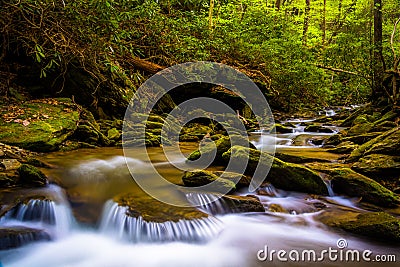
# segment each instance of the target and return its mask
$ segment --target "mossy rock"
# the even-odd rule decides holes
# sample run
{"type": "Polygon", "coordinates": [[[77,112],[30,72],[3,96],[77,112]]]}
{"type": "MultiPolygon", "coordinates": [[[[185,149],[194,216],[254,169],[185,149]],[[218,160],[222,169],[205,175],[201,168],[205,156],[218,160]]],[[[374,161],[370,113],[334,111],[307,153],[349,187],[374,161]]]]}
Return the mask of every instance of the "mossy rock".
{"type": "Polygon", "coordinates": [[[283,161],[287,162],[300,164],[314,162],[331,162],[329,161],[331,160],[320,157],[321,158],[316,157],[312,157],[303,155],[293,154],[282,152],[276,152],[275,155],[275,157],[283,161]]]}
{"type": "Polygon", "coordinates": [[[247,162],[246,174],[253,175],[259,163],[261,170],[268,170],[268,166],[271,166],[268,175],[265,172],[266,177],[265,181],[269,181],[275,186],[280,189],[323,195],[328,195],[328,191],[325,183],[317,173],[301,165],[291,163],[287,163],[279,159],[275,158],[264,152],[254,149],[237,146],[234,146],[223,154],[223,158],[227,163],[229,160],[238,161],[241,163],[247,162]],[[263,160],[259,161],[261,155],[263,155],[263,160]]]}
{"type": "Polygon", "coordinates": [[[334,148],[333,148],[326,150],[331,153],[344,154],[349,154],[359,146],[357,145],[356,145],[350,141],[346,141],[341,143],[334,148]]]}
{"type": "Polygon", "coordinates": [[[393,207],[397,206],[400,202],[400,198],[391,191],[372,179],[371,179],[348,168],[338,168],[333,170],[329,171],[329,175],[332,177],[331,184],[334,192],[339,193],[345,194],[349,196],[356,197],[361,197],[361,200],[367,202],[380,206],[387,207],[393,207]]]}
{"type": "Polygon", "coordinates": [[[394,156],[379,154],[371,154],[361,158],[351,167],[356,171],[366,175],[370,177],[382,177],[380,178],[389,177],[395,177],[400,175],[400,156],[394,156]]]}
{"type": "Polygon", "coordinates": [[[363,115],[358,116],[354,121],[353,125],[348,131],[348,136],[358,135],[366,133],[370,131],[373,127],[372,119],[366,115],[363,114],[363,115]]]}
{"type": "Polygon", "coordinates": [[[17,146],[34,151],[45,152],[57,150],[66,139],[73,134],[76,129],[80,115],[78,106],[72,103],[71,99],[42,99],[26,102],[15,107],[16,112],[22,110],[18,115],[8,122],[5,119],[9,111],[0,111],[0,142],[17,146]],[[23,124],[25,121],[25,127],[23,124]]]}
{"type": "Polygon", "coordinates": [[[195,208],[189,207],[179,207],[171,205],[166,204],[155,199],[149,196],[139,196],[132,193],[125,194],[119,195],[113,198],[114,202],[118,203],[118,205],[128,207],[127,215],[133,217],[142,217],[144,221],[149,222],[156,222],[161,223],[169,221],[177,222],[180,220],[191,220],[205,218],[209,216],[205,213],[200,211],[195,208]]]}
{"type": "Polygon", "coordinates": [[[225,178],[221,178],[212,172],[204,170],[195,170],[191,171],[188,171],[183,174],[182,180],[185,186],[192,187],[197,187],[209,184],[213,182],[212,188],[211,190],[215,192],[223,192],[223,193],[231,191],[236,188],[236,184],[232,181],[225,178]]]}
{"type": "Polygon", "coordinates": [[[285,126],[281,124],[276,124],[272,127],[271,132],[282,133],[293,133],[293,128],[285,126]]]}
{"type": "MultiPolygon", "coordinates": [[[[215,141],[216,153],[215,159],[214,159],[213,163],[216,164],[220,164],[224,162],[222,158],[223,153],[227,152],[231,147],[231,143],[230,138],[232,138],[232,143],[239,144],[243,146],[247,144],[249,146],[247,147],[255,148],[253,144],[249,142],[247,138],[239,135],[233,135],[229,137],[228,136],[224,136],[215,141]]],[[[199,159],[202,154],[206,156],[208,155],[212,155],[214,148],[213,144],[211,144],[211,141],[208,141],[201,144],[201,149],[193,152],[188,156],[188,161],[193,161],[199,159]]]]}
{"type": "Polygon", "coordinates": [[[107,138],[110,140],[116,141],[120,139],[121,135],[121,134],[116,128],[112,128],[107,131],[107,138]]]}
{"type": "Polygon", "coordinates": [[[335,146],[341,143],[343,138],[343,133],[341,132],[336,134],[335,134],[331,136],[327,139],[326,140],[324,143],[324,145],[325,147],[330,146],[335,146]]]}
{"type": "Polygon", "coordinates": [[[339,221],[335,226],[345,230],[352,233],[360,235],[387,242],[392,242],[400,244],[400,219],[383,212],[369,212],[367,213],[360,214],[354,219],[350,219],[347,221],[339,221]]]}
{"type": "Polygon", "coordinates": [[[371,104],[368,104],[364,106],[357,109],[352,113],[344,120],[340,126],[343,127],[351,127],[353,124],[355,119],[361,115],[364,114],[371,114],[373,113],[373,109],[371,104]]]}
{"type": "Polygon", "coordinates": [[[13,171],[12,173],[8,172],[7,173],[1,172],[0,173],[0,188],[8,188],[13,187],[18,184],[18,175],[16,175],[13,171]]]}
{"type": "Polygon", "coordinates": [[[369,132],[371,133],[366,133],[358,135],[341,138],[343,142],[348,141],[352,142],[358,145],[364,144],[365,143],[373,139],[382,134],[382,132],[369,132]]]}
{"type": "Polygon", "coordinates": [[[331,133],[335,132],[331,129],[320,125],[314,124],[315,125],[310,125],[305,128],[304,130],[305,132],[309,132],[326,133],[331,133]]]}
{"type": "Polygon", "coordinates": [[[371,154],[381,154],[394,155],[398,155],[398,151],[400,151],[400,128],[396,127],[391,130],[386,132],[367,142],[360,146],[352,152],[346,162],[355,162],[360,158],[366,155],[371,154]]]}
{"type": "Polygon", "coordinates": [[[240,173],[224,171],[213,171],[212,173],[218,176],[219,177],[232,181],[235,183],[236,183],[236,188],[240,188],[247,187],[249,186],[251,181],[251,177],[248,176],[240,173]]]}
{"type": "Polygon", "coordinates": [[[17,170],[20,176],[20,182],[24,185],[37,186],[41,187],[42,186],[46,186],[48,183],[47,176],[46,178],[45,174],[35,167],[31,165],[27,164],[22,164],[17,170]]]}

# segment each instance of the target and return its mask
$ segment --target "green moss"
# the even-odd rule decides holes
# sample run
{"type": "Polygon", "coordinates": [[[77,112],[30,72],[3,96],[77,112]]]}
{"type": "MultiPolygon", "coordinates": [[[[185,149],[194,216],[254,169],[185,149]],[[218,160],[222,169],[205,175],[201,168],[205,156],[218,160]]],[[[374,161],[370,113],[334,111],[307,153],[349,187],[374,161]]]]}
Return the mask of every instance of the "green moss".
{"type": "Polygon", "coordinates": [[[332,177],[332,181],[331,181],[334,192],[345,194],[349,196],[357,197],[361,197],[363,202],[364,201],[377,205],[387,207],[391,207],[395,206],[399,203],[400,199],[391,191],[387,189],[375,181],[348,168],[338,168],[333,170],[329,173],[332,177]]]}
{"type": "MultiPolygon", "coordinates": [[[[2,118],[0,121],[0,142],[18,146],[27,149],[35,151],[53,151],[57,149],[59,145],[75,131],[77,123],[79,119],[79,112],[76,106],[72,104],[70,100],[62,99],[57,99],[52,102],[48,100],[27,102],[17,107],[25,112],[17,117],[18,119],[28,121],[29,125],[25,126],[14,121],[7,122],[2,118]]],[[[2,115],[8,114],[3,112],[2,115]]]]}

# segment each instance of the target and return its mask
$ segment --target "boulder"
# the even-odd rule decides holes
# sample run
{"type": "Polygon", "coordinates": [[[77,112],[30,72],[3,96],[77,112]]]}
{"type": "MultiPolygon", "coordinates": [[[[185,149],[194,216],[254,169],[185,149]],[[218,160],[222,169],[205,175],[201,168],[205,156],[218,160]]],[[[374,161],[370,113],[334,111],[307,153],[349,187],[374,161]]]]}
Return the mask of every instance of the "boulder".
{"type": "Polygon", "coordinates": [[[107,138],[110,140],[116,141],[120,139],[121,135],[121,134],[116,128],[112,128],[107,131],[107,138]]]}
{"type": "Polygon", "coordinates": [[[400,244],[400,219],[383,212],[369,212],[360,214],[354,218],[350,218],[347,220],[341,220],[332,225],[352,233],[360,235],[387,242],[392,242],[400,244]]]}
{"type": "Polygon", "coordinates": [[[271,132],[282,133],[293,133],[293,128],[279,124],[276,124],[272,127],[271,132]]]}
{"type": "Polygon", "coordinates": [[[267,171],[269,166],[271,166],[268,175],[265,172],[266,177],[266,181],[268,181],[278,188],[294,191],[324,195],[328,194],[327,186],[317,173],[301,165],[291,163],[287,163],[258,150],[254,149],[237,146],[234,146],[223,154],[223,159],[227,162],[230,160],[242,162],[248,162],[246,171],[250,176],[254,173],[258,165],[261,154],[263,155],[260,165],[260,169],[267,171]]]}
{"type": "Polygon", "coordinates": [[[69,99],[40,99],[26,102],[17,106],[10,106],[7,110],[3,109],[0,113],[0,142],[17,146],[34,151],[45,152],[57,150],[66,139],[73,134],[77,127],[80,115],[79,110],[79,106],[75,104],[69,99]]]}
{"type": "Polygon", "coordinates": [[[320,125],[314,124],[315,125],[310,125],[305,128],[304,130],[305,132],[309,132],[326,133],[333,133],[335,132],[331,129],[320,125]]]}
{"type": "Polygon", "coordinates": [[[360,146],[352,152],[346,162],[355,162],[360,158],[366,155],[371,154],[379,154],[394,155],[398,155],[400,148],[400,128],[396,127],[391,130],[386,132],[367,142],[360,146]]]}
{"type": "Polygon", "coordinates": [[[400,176],[400,156],[394,156],[379,154],[370,154],[359,159],[359,161],[355,163],[352,167],[355,171],[366,175],[370,177],[379,177],[383,178],[388,176],[391,177],[400,176]]]}
{"type": "MultiPolygon", "coordinates": [[[[253,144],[249,142],[247,137],[242,136],[238,135],[233,135],[231,136],[223,136],[215,141],[216,153],[215,159],[213,161],[214,164],[220,164],[224,162],[222,158],[222,154],[229,150],[231,147],[231,137],[232,139],[232,143],[243,145],[248,145],[248,147],[255,148],[253,144]]],[[[205,142],[201,143],[201,148],[191,153],[188,157],[188,161],[193,161],[199,159],[202,154],[206,156],[212,154],[215,148],[211,142],[212,138],[211,136],[210,140],[205,140],[205,142]]]]}
{"type": "Polygon", "coordinates": [[[188,171],[183,174],[182,180],[185,186],[192,187],[197,187],[209,184],[209,183],[214,182],[213,185],[212,190],[216,192],[223,192],[223,193],[231,191],[236,188],[236,184],[232,181],[225,178],[221,178],[215,174],[209,171],[203,170],[196,170],[192,171],[188,171]]]}
{"type": "Polygon", "coordinates": [[[352,152],[352,151],[358,147],[358,145],[356,145],[352,142],[350,141],[346,141],[341,143],[335,147],[327,150],[327,151],[331,153],[344,154],[348,154],[352,152]]]}
{"type": "Polygon", "coordinates": [[[200,211],[195,208],[191,207],[179,207],[170,205],[159,201],[149,196],[145,196],[137,195],[130,193],[126,193],[114,197],[113,200],[115,202],[120,206],[124,206],[128,208],[126,215],[130,217],[134,217],[136,218],[140,216],[144,221],[149,222],[154,222],[161,223],[170,221],[174,222],[178,222],[180,220],[192,220],[206,218],[209,216],[205,213],[200,211]]]}
{"type": "Polygon", "coordinates": [[[393,207],[397,206],[400,202],[400,198],[388,189],[381,185],[377,182],[371,179],[348,168],[338,168],[329,171],[329,174],[332,178],[331,183],[333,190],[337,193],[342,193],[354,197],[361,197],[361,200],[380,206],[387,207],[393,207]]]}
{"type": "Polygon", "coordinates": [[[40,170],[33,166],[28,164],[22,164],[17,170],[19,174],[20,178],[20,182],[24,185],[35,186],[46,186],[48,183],[47,177],[40,170]]]}

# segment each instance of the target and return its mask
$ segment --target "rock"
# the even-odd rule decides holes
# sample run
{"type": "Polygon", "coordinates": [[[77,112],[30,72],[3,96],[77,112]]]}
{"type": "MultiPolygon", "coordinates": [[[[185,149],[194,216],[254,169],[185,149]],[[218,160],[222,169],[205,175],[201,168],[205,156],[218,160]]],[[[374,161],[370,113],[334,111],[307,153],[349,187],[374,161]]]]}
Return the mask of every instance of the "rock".
{"type": "Polygon", "coordinates": [[[341,143],[343,138],[343,132],[342,132],[335,134],[329,137],[324,143],[324,147],[333,146],[335,146],[341,143]]]}
{"type": "Polygon", "coordinates": [[[286,126],[280,125],[282,124],[276,124],[272,127],[271,132],[282,133],[293,133],[293,128],[288,127],[286,126]]]}
{"type": "Polygon", "coordinates": [[[23,162],[30,165],[37,167],[44,168],[54,168],[54,166],[37,158],[33,157],[27,157],[23,162]]]}
{"type": "Polygon", "coordinates": [[[328,159],[313,157],[311,157],[303,155],[291,154],[283,152],[276,152],[275,155],[275,157],[283,161],[287,162],[300,164],[304,163],[315,162],[330,162],[330,160],[328,159]]]}
{"type": "Polygon", "coordinates": [[[198,142],[199,140],[199,138],[197,136],[193,135],[184,134],[179,136],[179,141],[182,142],[198,142]]]}
{"type": "Polygon", "coordinates": [[[236,188],[240,188],[247,187],[250,185],[251,177],[238,173],[234,172],[220,171],[213,171],[212,173],[218,176],[219,177],[232,181],[235,183],[236,183],[236,188]],[[237,180],[237,184],[236,182],[237,180]]]}
{"type": "Polygon", "coordinates": [[[382,134],[382,132],[369,132],[371,133],[366,133],[358,135],[346,137],[342,138],[342,141],[349,141],[359,145],[363,144],[373,139],[382,134]]]}
{"type": "Polygon", "coordinates": [[[77,126],[79,119],[79,107],[69,99],[40,99],[26,102],[18,106],[14,106],[8,111],[3,111],[0,118],[0,142],[21,147],[27,149],[35,151],[44,152],[57,150],[60,145],[71,135],[73,134],[77,126]],[[22,109],[24,113],[19,113],[11,120],[5,120],[6,116],[11,112],[17,112],[22,109]]]}
{"type": "Polygon", "coordinates": [[[215,174],[209,171],[203,170],[193,170],[195,171],[185,172],[182,178],[182,180],[185,186],[192,187],[197,187],[209,184],[209,183],[214,182],[212,189],[212,191],[225,193],[231,191],[236,188],[236,186],[234,182],[230,180],[223,178],[221,178],[215,174]]]}
{"type": "Polygon", "coordinates": [[[22,164],[18,169],[18,172],[20,176],[20,180],[23,185],[40,186],[46,186],[48,183],[47,177],[38,169],[35,167],[31,165],[26,164],[22,164]]]}
{"type": "Polygon", "coordinates": [[[121,135],[121,134],[116,128],[112,128],[107,131],[107,138],[110,140],[116,141],[120,139],[121,135]]]}
{"type": "Polygon", "coordinates": [[[50,235],[43,230],[39,229],[35,229],[24,227],[15,227],[11,228],[0,228],[0,250],[5,250],[20,247],[29,243],[36,241],[47,241],[51,240],[50,235]]]}
{"type": "Polygon", "coordinates": [[[372,106],[373,105],[370,104],[366,105],[357,109],[344,120],[340,126],[341,127],[351,127],[354,122],[355,119],[362,114],[372,114],[373,112],[372,106]]]}
{"type": "Polygon", "coordinates": [[[131,217],[142,217],[143,220],[147,222],[154,222],[161,223],[169,221],[176,222],[180,220],[190,220],[206,218],[209,216],[205,213],[200,211],[195,208],[191,207],[179,207],[166,204],[155,199],[149,196],[138,196],[130,193],[119,195],[113,198],[114,202],[118,203],[118,205],[128,207],[127,215],[131,217]]]}
{"type": "Polygon", "coordinates": [[[21,165],[21,164],[18,160],[14,159],[4,159],[0,161],[0,168],[1,168],[7,171],[14,170],[18,169],[21,165]]]}
{"type": "Polygon", "coordinates": [[[375,181],[348,168],[338,168],[333,170],[329,171],[329,174],[332,178],[331,182],[332,188],[336,193],[342,193],[354,197],[361,197],[363,202],[364,201],[380,206],[387,207],[396,207],[400,202],[400,198],[391,191],[387,189],[375,181]]]}
{"type": "Polygon", "coordinates": [[[347,220],[342,220],[333,225],[352,233],[380,240],[387,242],[391,242],[400,243],[400,219],[383,212],[370,212],[366,213],[360,214],[355,218],[351,218],[347,220]]]}
{"type": "Polygon", "coordinates": [[[385,132],[390,130],[398,126],[397,125],[395,122],[389,121],[384,121],[382,122],[377,124],[372,127],[371,131],[374,132],[385,132]]]}
{"type": "Polygon", "coordinates": [[[17,175],[15,175],[8,173],[1,173],[0,171],[0,187],[2,188],[6,188],[14,186],[18,183],[18,179],[17,175]]]}
{"type": "Polygon", "coordinates": [[[400,156],[394,156],[379,154],[371,154],[361,158],[351,168],[358,172],[366,175],[370,177],[388,177],[386,176],[392,177],[399,176],[400,172],[400,156]]]}
{"type": "MultiPolygon", "coordinates": [[[[222,154],[229,150],[231,146],[231,138],[233,139],[232,143],[239,144],[243,146],[247,144],[248,147],[255,148],[253,144],[249,142],[247,137],[245,137],[238,135],[234,135],[230,136],[224,136],[215,141],[216,155],[213,161],[214,164],[219,164],[223,163],[222,154]]],[[[193,161],[199,159],[202,154],[207,157],[207,156],[211,156],[215,148],[213,144],[209,141],[202,143],[200,150],[193,151],[188,157],[188,161],[193,161]]]]}
{"type": "Polygon", "coordinates": [[[280,205],[275,203],[273,203],[268,206],[268,211],[273,212],[285,213],[289,213],[289,211],[288,211],[280,205]]]}
{"type": "Polygon", "coordinates": [[[82,124],[78,125],[76,130],[71,138],[71,140],[79,141],[93,145],[99,145],[106,146],[110,145],[110,140],[102,133],[98,130],[92,125],[88,123],[86,124],[82,124]]]}
{"type": "Polygon", "coordinates": [[[384,133],[371,140],[364,144],[360,146],[352,152],[346,162],[355,162],[360,158],[366,155],[371,154],[379,154],[394,155],[398,155],[398,151],[400,151],[400,128],[396,127],[391,130],[384,133]]]}
{"type": "Polygon", "coordinates": [[[352,151],[358,147],[358,145],[356,145],[353,143],[349,141],[346,141],[341,143],[334,148],[328,149],[327,151],[331,153],[344,154],[348,154],[352,152],[352,151]]]}
{"type": "Polygon", "coordinates": [[[373,127],[373,123],[372,123],[374,119],[372,116],[364,114],[361,115],[360,115],[354,120],[353,124],[350,128],[347,133],[348,136],[357,135],[363,134],[369,132],[373,127]]]}
{"type": "Polygon", "coordinates": [[[331,129],[323,126],[317,125],[313,124],[315,125],[310,125],[305,128],[304,130],[305,132],[309,132],[326,133],[333,133],[335,132],[331,129]]]}
{"type": "Polygon", "coordinates": [[[265,181],[269,181],[275,186],[280,189],[324,195],[328,195],[328,191],[326,185],[319,175],[313,171],[301,165],[291,163],[287,163],[258,150],[254,149],[237,146],[234,146],[223,154],[223,159],[227,162],[230,160],[241,162],[248,162],[246,171],[250,176],[255,172],[262,152],[263,154],[263,159],[260,163],[261,170],[268,170],[268,166],[272,166],[265,181]]]}
{"type": "Polygon", "coordinates": [[[243,196],[229,195],[225,195],[221,198],[225,203],[227,205],[230,207],[230,213],[234,213],[253,212],[265,212],[265,211],[264,207],[260,201],[257,196],[251,195],[243,196]]]}

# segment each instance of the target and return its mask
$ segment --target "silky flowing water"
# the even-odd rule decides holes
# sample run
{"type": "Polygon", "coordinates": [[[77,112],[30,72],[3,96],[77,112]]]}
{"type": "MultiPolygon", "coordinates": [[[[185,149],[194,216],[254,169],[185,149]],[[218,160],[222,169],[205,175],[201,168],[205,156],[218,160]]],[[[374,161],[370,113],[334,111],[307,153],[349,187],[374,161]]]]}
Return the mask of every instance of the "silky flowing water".
{"type": "MultiPolygon", "coordinates": [[[[275,266],[284,264],[276,259],[272,261],[261,261],[256,257],[260,250],[299,250],[312,249],[319,251],[330,248],[338,249],[337,244],[338,239],[345,239],[349,249],[370,250],[375,254],[396,254],[399,260],[399,247],[371,241],[326,227],[316,219],[322,213],[327,211],[315,209],[314,201],[330,207],[329,211],[335,217],[335,210],[346,209],[361,209],[355,199],[334,195],[316,200],[305,194],[279,190],[271,186],[259,189],[266,193],[258,195],[265,208],[275,203],[286,209],[289,213],[273,212],[232,214],[221,199],[211,204],[205,204],[212,196],[195,194],[187,195],[188,201],[201,206],[198,208],[212,215],[209,221],[188,222],[145,225],[138,218],[126,218],[124,208],[117,205],[110,199],[121,192],[132,192],[138,196],[146,195],[134,182],[126,166],[126,161],[134,167],[134,172],[141,172],[148,163],[140,153],[134,158],[124,158],[122,149],[110,148],[102,148],[50,154],[44,159],[58,168],[46,170],[48,176],[61,186],[51,185],[47,189],[27,190],[23,194],[46,195],[46,198],[31,200],[8,212],[0,221],[1,226],[19,225],[44,229],[51,233],[52,241],[34,242],[19,248],[0,252],[0,262],[7,267],[27,266],[31,267],[56,266],[82,267],[97,266],[102,267],[145,266],[275,266]]],[[[169,181],[180,184],[182,172],[167,163],[161,148],[148,148],[148,154],[157,170],[169,181]]],[[[270,136],[262,135],[254,138],[254,143],[260,147],[280,142],[279,138],[294,139],[288,136],[279,136],[272,142],[270,136]]],[[[284,144],[279,149],[298,153],[299,149],[307,150],[324,152],[308,143],[294,148],[293,142],[284,144]]],[[[357,262],[324,261],[315,264],[327,266],[341,266],[345,264],[357,266],[366,264],[357,262]]],[[[182,152],[187,154],[196,148],[196,144],[181,144],[182,152]]],[[[288,265],[307,266],[310,262],[289,262],[288,265]]],[[[245,190],[237,193],[243,195],[250,194],[245,190]]],[[[384,266],[398,266],[389,263],[384,266]]],[[[164,188],[159,188],[161,194],[164,188]]]]}

